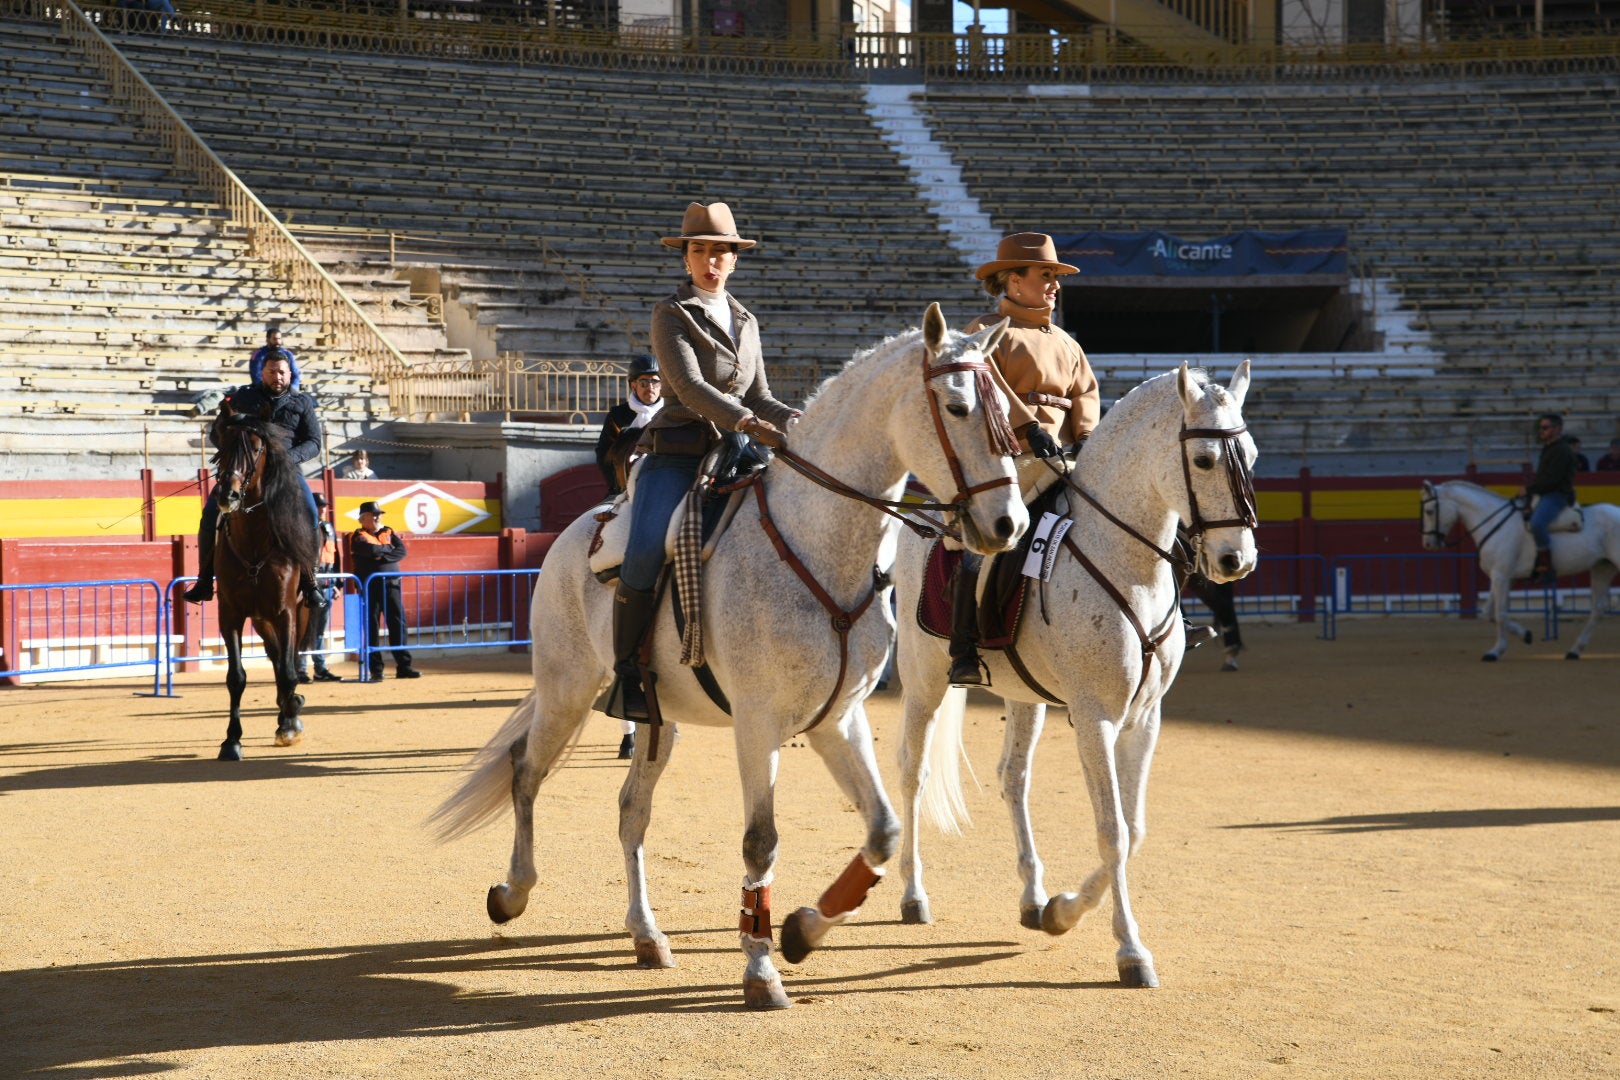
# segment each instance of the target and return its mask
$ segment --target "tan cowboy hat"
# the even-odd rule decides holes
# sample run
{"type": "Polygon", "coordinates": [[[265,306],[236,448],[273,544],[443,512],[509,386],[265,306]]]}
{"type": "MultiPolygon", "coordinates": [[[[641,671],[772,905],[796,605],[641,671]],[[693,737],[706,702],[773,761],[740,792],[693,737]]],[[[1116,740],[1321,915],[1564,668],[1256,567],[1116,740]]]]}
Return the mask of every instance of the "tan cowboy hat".
{"type": "Polygon", "coordinates": [[[685,241],[700,240],[728,242],[734,244],[741,250],[756,245],[755,240],[741,238],[738,234],[732,212],[727,204],[718,202],[706,206],[693,201],[687,207],[683,217],[681,235],[660,238],[663,245],[675,248],[681,247],[685,241]]]}
{"type": "Polygon", "coordinates": [[[981,281],[1002,270],[1034,266],[1051,266],[1060,276],[1079,272],[1078,268],[1058,261],[1054,242],[1051,236],[1037,232],[1025,232],[1009,235],[999,242],[996,260],[981,265],[976,272],[976,278],[981,281]]]}

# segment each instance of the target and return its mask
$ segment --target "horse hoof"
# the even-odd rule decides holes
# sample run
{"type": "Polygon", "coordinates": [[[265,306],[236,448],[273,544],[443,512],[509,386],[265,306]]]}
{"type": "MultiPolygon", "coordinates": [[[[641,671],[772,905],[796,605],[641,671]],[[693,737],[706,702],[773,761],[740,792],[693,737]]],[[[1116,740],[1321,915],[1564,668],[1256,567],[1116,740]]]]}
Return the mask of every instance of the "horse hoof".
{"type": "Polygon", "coordinates": [[[1128,988],[1157,988],[1159,984],[1156,973],[1151,963],[1137,961],[1119,964],[1119,981],[1122,986],[1128,988]]]}
{"type": "Polygon", "coordinates": [[[1020,908],[1020,925],[1026,929],[1037,930],[1043,929],[1043,905],[1027,905],[1020,908]]]}
{"type": "Polygon", "coordinates": [[[784,920],[781,926],[780,943],[780,954],[790,964],[800,964],[812,951],[813,947],[804,931],[802,909],[790,913],[784,920]]]}
{"type": "Polygon", "coordinates": [[[1567,660],[1581,660],[1581,654],[1573,650],[1566,653],[1564,658],[1567,660]]]}
{"type": "Polygon", "coordinates": [[[744,978],[745,1005],[750,1009],[760,1010],[789,1008],[792,1004],[783,987],[779,976],[774,975],[768,979],[744,978]]]}
{"type": "Polygon", "coordinates": [[[509,891],[506,885],[502,884],[490,887],[486,900],[486,909],[491,921],[497,924],[503,924],[522,914],[525,907],[521,905],[514,911],[508,911],[504,902],[509,891]]]}
{"type": "Polygon", "coordinates": [[[635,940],[636,967],[643,969],[667,969],[676,967],[675,961],[667,940],[661,936],[657,939],[635,940]]]}
{"type": "Polygon", "coordinates": [[[1493,652],[1488,652],[1481,657],[1483,662],[1496,662],[1498,659],[1498,655],[1493,652]]]}
{"type": "Polygon", "coordinates": [[[924,925],[933,923],[931,912],[927,899],[903,901],[901,908],[901,920],[903,924],[914,925],[924,925]]]}
{"type": "Polygon", "coordinates": [[[241,743],[227,740],[221,744],[217,759],[221,761],[240,761],[243,757],[241,743]]]}
{"type": "Polygon", "coordinates": [[[275,736],[275,745],[283,747],[289,747],[297,744],[301,738],[301,731],[293,728],[283,727],[277,729],[275,736]]]}
{"type": "Polygon", "coordinates": [[[1040,929],[1050,935],[1057,936],[1065,933],[1072,929],[1079,919],[1066,920],[1059,915],[1058,902],[1062,897],[1052,897],[1047,903],[1041,913],[1040,920],[1040,929]]]}

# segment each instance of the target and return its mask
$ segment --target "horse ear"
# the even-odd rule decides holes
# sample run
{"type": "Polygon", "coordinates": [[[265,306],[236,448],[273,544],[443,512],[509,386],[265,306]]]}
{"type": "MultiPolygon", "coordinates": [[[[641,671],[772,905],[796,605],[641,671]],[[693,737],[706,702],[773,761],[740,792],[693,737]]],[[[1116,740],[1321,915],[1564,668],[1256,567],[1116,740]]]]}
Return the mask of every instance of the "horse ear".
{"type": "Polygon", "coordinates": [[[930,352],[939,353],[946,344],[948,329],[945,318],[938,303],[934,301],[926,310],[923,322],[924,342],[930,352]]]}
{"type": "Polygon", "coordinates": [[[1178,370],[1178,390],[1184,404],[1184,408],[1189,412],[1204,400],[1205,394],[1192,377],[1187,363],[1183,361],[1178,370]]]}
{"type": "Polygon", "coordinates": [[[1251,361],[1246,358],[1238,366],[1234,372],[1228,387],[1228,391],[1234,399],[1237,406],[1241,408],[1249,388],[1251,377],[1251,361]]]}
{"type": "Polygon", "coordinates": [[[984,328],[972,336],[979,350],[986,355],[993,353],[1010,325],[1010,318],[1004,318],[993,326],[984,328]]]}

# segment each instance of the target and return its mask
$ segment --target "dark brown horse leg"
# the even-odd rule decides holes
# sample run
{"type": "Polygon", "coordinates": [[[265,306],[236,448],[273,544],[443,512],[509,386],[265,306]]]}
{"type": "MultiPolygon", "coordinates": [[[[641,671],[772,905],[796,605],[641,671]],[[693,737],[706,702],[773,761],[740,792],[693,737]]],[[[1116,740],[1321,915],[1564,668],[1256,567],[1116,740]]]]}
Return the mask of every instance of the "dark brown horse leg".
{"type": "Polygon", "coordinates": [[[277,746],[292,746],[300,741],[303,729],[299,714],[305,699],[296,691],[297,683],[296,670],[298,637],[294,610],[282,609],[273,620],[265,620],[258,624],[267,655],[273,667],[277,689],[278,721],[275,740],[277,746]]]}
{"type": "Polygon", "coordinates": [[[238,761],[242,759],[241,737],[243,732],[240,716],[240,701],[247,682],[245,668],[241,658],[242,635],[242,619],[239,615],[232,626],[226,616],[222,610],[220,616],[221,633],[226,647],[228,663],[226,681],[230,697],[230,708],[227,735],[219,750],[218,761],[238,761]]]}

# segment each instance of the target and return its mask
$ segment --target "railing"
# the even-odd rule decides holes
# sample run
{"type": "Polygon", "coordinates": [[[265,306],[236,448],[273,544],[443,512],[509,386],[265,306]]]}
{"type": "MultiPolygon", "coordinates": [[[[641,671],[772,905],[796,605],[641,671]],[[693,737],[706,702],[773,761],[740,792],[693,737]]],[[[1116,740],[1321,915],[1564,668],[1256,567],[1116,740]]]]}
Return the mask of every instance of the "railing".
{"type": "Polygon", "coordinates": [[[580,424],[599,422],[601,414],[623,400],[626,390],[626,365],[618,361],[577,361],[532,359],[505,352],[494,358],[421,362],[398,374],[389,384],[391,411],[400,418],[446,415],[461,418],[482,414],[514,415],[580,424]]]}
{"type": "MultiPolygon", "coordinates": [[[[473,13],[446,15],[400,3],[387,14],[372,14],[370,5],[333,3],[309,8],[266,0],[212,0],[205,13],[175,16],[173,34],[332,50],[522,65],[553,65],[608,71],[682,71],[699,75],[753,74],[772,77],[860,81],[878,72],[903,70],[919,81],[1150,83],[1390,81],[1481,76],[1609,73],[1620,69],[1620,36],[1604,33],[1557,36],[1531,34],[1462,40],[1280,45],[1252,44],[1246,5],[1207,0],[1174,0],[1166,7],[1208,27],[1224,41],[1191,36],[1184,44],[1158,35],[1151,46],[1100,27],[1070,33],[1018,34],[829,33],[815,28],[787,26],[737,37],[679,30],[557,28],[544,22],[473,13]]],[[[54,12],[53,0],[0,0],[0,5],[54,12]]],[[[113,5],[99,5],[97,12],[117,12],[113,5]]]]}
{"type": "Polygon", "coordinates": [[[362,681],[368,680],[370,671],[381,670],[386,655],[399,648],[412,653],[505,647],[516,651],[530,646],[529,625],[530,604],[540,570],[487,570],[460,572],[382,572],[368,577],[362,586],[367,602],[366,639],[361,666],[362,681]],[[382,611],[383,591],[396,581],[400,589],[406,632],[403,642],[373,640],[378,613],[382,611]]]}
{"type": "MultiPolygon", "coordinates": [[[[1282,616],[1300,622],[1313,622],[1321,618],[1323,639],[1332,640],[1336,637],[1335,614],[1328,586],[1328,566],[1323,556],[1314,555],[1262,556],[1254,572],[1236,583],[1233,591],[1234,607],[1239,616],[1282,616]]],[[[1182,602],[1185,611],[1198,602],[1194,596],[1184,596],[1182,602]]]]}
{"type": "Polygon", "coordinates": [[[160,584],[150,579],[0,585],[0,642],[4,643],[4,656],[0,658],[0,678],[152,667],[154,696],[161,694],[160,681],[167,664],[167,642],[163,618],[165,607],[160,584]]]}
{"type": "MultiPolygon", "coordinates": [[[[1335,617],[1371,615],[1437,615],[1473,618],[1482,613],[1489,586],[1481,579],[1476,556],[1469,554],[1437,553],[1388,555],[1347,555],[1335,557],[1330,564],[1335,617]]],[[[1510,589],[1507,605],[1509,615],[1541,615],[1545,640],[1558,638],[1558,593],[1554,588],[1510,589]]]]}
{"type": "MultiPolygon", "coordinates": [[[[343,290],[282,224],[220,159],[104,35],[94,20],[72,0],[8,0],[38,19],[59,22],[62,31],[99,65],[112,87],[115,99],[137,112],[144,126],[155,135],[181,171],[196,177],[228,215],[232,224],[248,233],[251,255],[270,264],[304,303],[312,305],[318,313],[326,343],[346,352],[376,378],[383,380],[406,365],[403,357],[343,290]]],[[[92,8],[104,21],[119,9],[92,8]]],[[[196,27],[185,19],[178,19],[176,25],[196,27]]]]}

